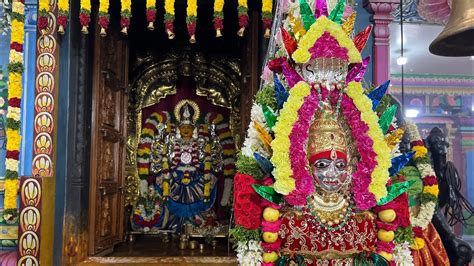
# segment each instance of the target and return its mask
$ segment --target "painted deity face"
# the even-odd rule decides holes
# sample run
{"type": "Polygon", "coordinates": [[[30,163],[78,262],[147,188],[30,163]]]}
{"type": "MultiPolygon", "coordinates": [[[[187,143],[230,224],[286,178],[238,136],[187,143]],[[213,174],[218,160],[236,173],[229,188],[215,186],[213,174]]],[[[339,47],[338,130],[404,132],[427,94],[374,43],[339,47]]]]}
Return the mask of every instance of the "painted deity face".
{"type": "Polygon", "coordinates": [[[324,191],[328,193],[334,193],[340,191],[345,185],[351,181],[351,177],[347,170],[348,168],[347,157],[344,153],[337,151],[325,151],[327,152],[322,152],[313,156],[310,161],[313,175],[313,179],[317,186],[318,186],[324,191]]]}
{"type": "Polygon", "coordinates": [[[190,124],[184,124],[179,126],[180,134],[184,139],[188,139],[192,137],[193,136],[194,126],[190,124]]]}

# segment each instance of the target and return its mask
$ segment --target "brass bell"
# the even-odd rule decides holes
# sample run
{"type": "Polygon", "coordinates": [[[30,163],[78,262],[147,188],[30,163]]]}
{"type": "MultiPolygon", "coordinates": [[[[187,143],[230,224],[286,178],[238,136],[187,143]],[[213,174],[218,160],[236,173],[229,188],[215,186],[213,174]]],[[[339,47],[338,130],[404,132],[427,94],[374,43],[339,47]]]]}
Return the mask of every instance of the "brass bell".
{"type": "Polygon", "coordinates": [[[429,51],[433,54],[441,56],[459,57],[462,56],[470,56],[474,55],[474,1],[470,0],[453,0],[451,12],[448,22],[443,30],[435,40],[431,44],[429,47],[429,51]]]}

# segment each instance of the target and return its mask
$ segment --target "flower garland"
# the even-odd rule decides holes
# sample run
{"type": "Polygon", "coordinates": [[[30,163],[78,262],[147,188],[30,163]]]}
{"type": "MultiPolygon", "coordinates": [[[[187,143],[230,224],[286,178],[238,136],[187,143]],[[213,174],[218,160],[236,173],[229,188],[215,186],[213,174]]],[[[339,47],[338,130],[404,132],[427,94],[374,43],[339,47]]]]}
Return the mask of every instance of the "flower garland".
{"type": "Polygon", "coordinates": [[[130,25],[131,11],[131,0],[122,0],[121,3],[121,17],[120,24],[122,28],[121,32],[125,35],[129,34],[128,33],[128,29],[130,25]]]}
{"type": "Polygon", "coordinates": [[[294,125],[298,117],[297,115],[299,110],[303,104],[306,96],[310,95],[311,91],[311,87],[303,81],[296,84],[289,92],[289,96],[282,109],[280,112],[279,119],[274,128],[275,138],[272,143],[273,151],[273,155],[271,158],[274,167],[273,174],[275,179],[274,190],[281,194],[286,195],[295,190],[295,181],[291,165],[291,160],[289,152],[290,150],[290,141],[289,136],[294,125]]]}
{"type": "MultiPolygon", "coordinates": [[[[161,112],[159,113],[153,113],[146,120],[141,133],[140,140],[137,151],[137,160],[138,174],[141,181],[140,187],[146,191],[148,184],[149,170],[151,154],[151,147],[155,133],[157,128],[160,123],[166,123],[169,117],[166,112],[161,112]]],[[[169,171],[169,164],[166,156],[164,156],[162,160],[163,174],[164,177],[162,186],[163,192],[163,197],[169,196],[169,182],[170,178],[169,171]]]]}
{"type": "Polygon", "coordinates": [[[47,0],[39,0],[38,7],[38,28],[42,35],[46,34],[46,30],[48,26],[48,19],[49,5],[49,1],[47,0]]]}
{"type": "Polygon", "coordinates": [[[238,10],[239,26],[240,28],[237,34],[238,36],[243,37],[244,35],[245,30],[249,23],[248,8],[247,0],[238,0],[238,10]]]}
{"type": "MultiPolygon", "coordinates": [[[[80,17],[80,23],[82,27],[81,32],[84,34],[88,34],[88,27],[91,20],[90,16],[91,12],[91,0],[80,0],[80,14],[79,19],[80,17]]],[[[42,0],[40,1],[44,1],[46,0],[42,0]]]]}
{"type": "Polygon", "coordinates": [[[175,10],[175,0],[165,0],[165,13],[164,18],[165,28],[169,39],[175,39],[174,28],[175,10]]]}
{"type": "Polygon", "coordinates": [[[353,41],[349,38],[341,28],[340,25],[330,20],[324,16],[320,16],[317,20],[311,27],[308,31],[300,40],[298,44],[298,49],[293,53],[292,57],[296,63],[302,64],[308,62],[311,58],[310,48],[312,48],[317,40],[323,35],[323,33],[327,32],[333,37],[337,40],[340,46],[346,48],[348,51],[349,63],[359,63],[362,61],[361,54],[355,46],[353,41]]]}
{"type": "MultiPolygon", "coordinates": [[[[352,189],[357,207],[362,210],[366,210],[376,205],[376,201],[374,195],[369,190],[369,186],[371,182],[371,173],[373,173],[375,166],[377,162],[373,159],[377,156],[373,147],[374,142],[368,133],[369,131],[369,125],[362,120],[362,113],[356,106],[353,100],[347,95],[343,95],[341,105],[342,103],[342,111],[344,116],[352,131],[352,136],[354,139],[358,153],[361,157],[356,166],[356,172],[353,173],[353,184],[352,189]]],[[[338,98],[336,96],[332,98],[338,98]]]]}
{"type": "Polygon", "coordinates": [[[252,266],[256,266],[261,264],[263,260],[262,255],[262,249],[259,242],[254,240],[249,240],[251,241],[245,242],[241,241],[237,242],[237,246],[236,250],[237,254],[237,259],[239,263],[239,265],[252,266]]]}
{"type": "Polygon", "coordinates": [[[266,37],[264,38],[270,38],[270,33],[272,25],[272,21],[273,15],[272,16],[273,6],[273,0],[263,0],[262,5],[262,17],[263,27],[265,32],[264,36],[266,37]]]}
{"type": "Polygon", "coordinates": [[[378,201],[387,195],[386,183],[389,181],[389,174],[388,170],[391,165],[390,151],[384,139],[384,135],[381,130],[378,124],[378,118],[375,112],[372,111],[372,102],[363,92],[362,84],[358,82],[350,82],[348,85],[347,95],[352,99],[356,107],[361,113],[361,119],[366,123],[369,128],[368,131],[368,136],[373,140],[373,149],[376,155],[375,160],[375,167],[371,174],[371,181],[369,186],[369,190],[375,197],[376,201],[378,201]]]}
{"type": "Polygon", "coordinates": [[[110,17],[109,12],[108,14],[109,8],[109,0],[100,0],[99,7],[99,21],[98,23],[101,28],[100,31],[100,35],[104,38],[107,34],[106,30],[108,29],[110,17]]]}
{"type": "Polygon", "coordinates": [[[46,34],[46,28],[48,28],[48,19],[49,5],[49,1],[47,0],[39,0],[38,3],[38,29],[43,35],[46,34]]]}
{"type": "Polygon", "coordinates": [[[420,197],[421,203],[418,214],[411,213],[410,219],[413,226],[413,231],[416,237],[415,242],[412,246],[413,249],[421,249],[424,245],[424,241],[422,237],[422,230],[426,229],[431,221],[435,211],[437,203],[437,199],[439,192],[438,181],[437,183],[436,175],[432,167],[426,148],[416,125],[408,120],[406,125],[409,136],[412,149],[415,153],[414,158],[415,165],[421,174],[423,183],[423,190],[420,197]]]}
{"type": "MultiPolygon", "coordinates": [[[[314,192],[314,187],[312,183],[312,175],[307,169],[307,163],[306,144],[308,137],[312,119],[319,105],[319,96],[316,90],[312,89],[311,94],[306,97],[302,106],[298,111],[298,121],[294,124],[289,137],[290,141],[290,150],[289,150],[291,161],[291,165],[296,183],[296,189],[288,195],[285,199],[287,202],[293,205],[302,206],[306,204],[306,200],[309,195],[314,192]]],[[[322,94],[322,100],[326,99],[327,89],[324,89],[322,94]]],[[[319,84],[314,86],[320,86],[319,84]]]]}
{"type": "Polygon", "coordinates": [[[214,17],[213,21],[214,23],[214,27],[216,31],[216,36],[217,38],[222,37],[222,31],[224,27],[223,23],[224,21],[224,14],[223,10],[224,4],[224,0],[215,0],[214,5],[214,17]]]}
{"type": "Polygon", "coordinates": [[[4,219],[7,221],[14,221],[17,217],[17,198],[19,182],[18,181],[18,172],[21,136],[20,131],[20,123],[22,86],[23,58],[24,28],[24,10],[25,6],[23,0],[14,0],[12,4],[12,25],[10,45],[9,63],[8,68],[9,73],[8,90],[8,102],[6,130],[6,157],[5,166],[6,170],[5,175],[4,219]]]}
{"type": "Polygon", "coordinates": [[[195,35],[197,18],[197,0],[188,0],[187,3],[187,13],[186,22],[187,26],[188,34],[190,37],[189,42],[194,44],[196,41],[195,35]]]}
{"type": "Polygon", "coordinates": [[[152,31],[154,30],[154,22],[156,18],[156,11],[157,13],[156,6],[156,0],[146,0],[146,17],[148,24],[147,28],[152,31]]]}
{"type": "Polygon", "coordinates": [[[65,27],[67,26],[69,13],[69,0],[58,0],[58,15],[57,19],[58,27],[58,33],[60,34],[64,34],[65,32],[65,27]]]}

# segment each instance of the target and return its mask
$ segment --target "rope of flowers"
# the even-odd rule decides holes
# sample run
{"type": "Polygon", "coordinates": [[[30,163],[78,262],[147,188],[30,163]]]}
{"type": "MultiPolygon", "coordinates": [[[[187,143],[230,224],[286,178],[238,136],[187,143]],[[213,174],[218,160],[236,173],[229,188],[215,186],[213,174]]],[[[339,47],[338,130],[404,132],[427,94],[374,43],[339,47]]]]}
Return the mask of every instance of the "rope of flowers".
{"type": "Polygon", "coordinates": [[[40,32],[43,35],[47,33],[48,22],[49,2],[48,0],[39,0],[38,7],[38,20],[37,25],[38,23],[38,29],[40,32]]]}
{"type": "Polygon", "coordinates": [[[414,159],[415,165],[421,175],[423,183],[423,190],[420,197],[420,206],[418,214],[412,213],[410,215],[411,222],[413,226],[413,231],[415,235],[415,240],[412,245],[412,249],[421,249],[424,245],[424,241],[422,237],[422,230],[426,229],[431,221],[435,211],[437,203],[439,191],[438,183],[428,155],[428,151],[424,144],[417,127],[413,122],[407,120],[407,130],[410,138],[411,150],[415,152],[414,159]]]}
{"type": "Polygon", "coordinates": [[[146,17],[148,24],[147,28],[152,31],[154,30],[154,22],[156,18],[156,11],[157,13],[156,6],[156,0],[146,0],[146,17]]]}
{"type": "Polygon", "coordinates": [[[62,35],[65,33],[65,27],[67,26],[69,13],[69,0],[58,0],[58,14],[57,18],[58,28],[58,33],[62,35]]]}
{"type": "Polygon", "coordinates": [[[214,23],[214,27],[216,31],[216,36],[217,38],[222,37],[222,31],[224,27],[223,23],[224,21],[224,14],[223,10],[224,4],[224,0],[215,0],[214,5],[214,17],[213,21],[214,23]]]}
{"type": "Polygon", "coordinates": [[[193,44],[196,43],[195,33],[196,29],[197,17],[197,0],[188,0],[187,3],[187,10],[186,8],[187,13],[186,22],[188,33],[190,37],[189,42],[193,44]]]}
{"type": "Polygon", "coordinates": [[[109,24],[110,16],[108,12],[109,12],[109,0],[100,0],[99,7],[99,21],[98,23],[101,28],[100,31],[100,36],[104,37],[107,35],[107,31],[109,24]]]}
{"type": "Polygon", "coordinates": [[[168,38],[171,39],[175,39],[174,28],[175,10],[175,0],[165,0],[165,11],[164,20],[166,32],[168,34],[168,38]]]}
{"type": "MultiPolygon", "coordinates": [[[[89,24],[91,20],[90,16],[91,12],[91,0],[81,0],[80,3],[80,14],[79,19],[80,17],[80,21],[81,27],[82,25],[81,32],[84,34],[88,34],[88,30],[89,24]]],[[[43,1],[48,1],[46,0],[40,0],[43,1]]]]}
{"type": "Polygon", "coordinates": [[[262,18],[263,26],[265,33],[265,35],[264,33],[265,38],[270,38],[270,36],[272,24],[273,14],[272,16],[273,6],[273,0],[263,0],[262,5],[262,18]]]}
{"type": "Polygon", "coordinates": [[[244,35],[245,30],[249,23],[248,9],[248,5],[247,0],[238,0],[238,12],[239,26],[240,28],[237,34],[238,36],[243,37],[244,35]]]}
{"type": "Polygon", "coordinates": [[[131,11],[131,0],[121,0],[121,17],[120,24],[122,28],[122,31],[121,29],[122,34],[127,35],[128,33],[128,28],[130,27],[131,11]]]}
{"type": "MultiPolygon", "coordinates": [[[[151,154],[151,148],[153,141],[155,135],[159,124],[165,123],[169,120],[169,115],[165,112],[158,113],[152,113],[149,118],[146,119],[140,136],[140,142],[138,146],[137,153],[137,161],[138,173],[140,180],[140,186],[142,190],[148,188],[148,182],[151,154]]],[[[162,186],[163,192],[163,196],[165,197],[169,195],[169,163],[165,155],[162,160],[163,174],[165,178],[164,178],[162,186]]]]}
{"type": "Polygon", "coordinates": [[[8,70],[9,71],[8,92],[8,102],[6,130],[6,157],[5,166],[6,170],[5,174],[4,217],[6,221],[14,222],[18,218],[17,205],[17,198],[19,182],[18,181],[18,172],[21,136],[20,131],[21,102],[22,92],[22,73],[24,68],[23,63],[23,57],[25,6],[23,0],[14,0],[12,4],[12,24],[8,70]]]}

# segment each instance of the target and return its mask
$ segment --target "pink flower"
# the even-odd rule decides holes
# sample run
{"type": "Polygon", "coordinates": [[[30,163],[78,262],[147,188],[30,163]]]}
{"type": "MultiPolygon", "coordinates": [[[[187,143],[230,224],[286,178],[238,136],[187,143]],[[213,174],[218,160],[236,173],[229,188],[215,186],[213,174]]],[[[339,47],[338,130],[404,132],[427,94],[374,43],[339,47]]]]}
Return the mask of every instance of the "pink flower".
{"type": "Polygon", "coordinates": [[[278,220],[274,222],[262,221],[262,231],[265,232],[277,232],[281,229],[280,228],[282,221],[280,218],[279,220],[278,220]]]}

